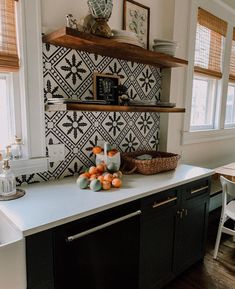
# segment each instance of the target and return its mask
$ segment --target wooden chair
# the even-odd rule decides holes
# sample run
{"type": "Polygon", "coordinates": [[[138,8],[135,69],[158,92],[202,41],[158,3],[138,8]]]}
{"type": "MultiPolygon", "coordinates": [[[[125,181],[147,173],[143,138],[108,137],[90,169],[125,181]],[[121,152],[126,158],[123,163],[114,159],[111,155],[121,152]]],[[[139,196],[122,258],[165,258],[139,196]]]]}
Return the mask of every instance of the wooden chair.
{"type": "Polygon", "coordinates": [[[222,232],[233,236],[233,241],[235,241],[235,230],[230,229],[224,226],[224,224],[229,218],[235,221],[235,200],[228,201],[228,196],[231,196],[234,200],[235,198],[235,182],[230,181],[222,176],[220,176],[220,180],[222,185],[222,208],[220,221],[216,240],[213,258],[216,260],[219,247],[222,232]]]}

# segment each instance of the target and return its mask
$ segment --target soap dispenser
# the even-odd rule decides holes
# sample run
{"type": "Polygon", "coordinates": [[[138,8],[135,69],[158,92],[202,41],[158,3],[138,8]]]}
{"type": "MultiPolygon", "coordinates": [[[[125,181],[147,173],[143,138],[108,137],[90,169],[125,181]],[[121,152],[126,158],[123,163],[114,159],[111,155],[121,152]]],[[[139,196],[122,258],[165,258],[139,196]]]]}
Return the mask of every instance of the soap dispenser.
{"type": "Polygon", "coordinates": [[[0,175],[0,195],[1,197],[6,196],[10,196],[16,194],[16,184],[15,177],[13,173],[10,168],[8,159],[4,159],[3,161],[2,172],[0,175]]]}

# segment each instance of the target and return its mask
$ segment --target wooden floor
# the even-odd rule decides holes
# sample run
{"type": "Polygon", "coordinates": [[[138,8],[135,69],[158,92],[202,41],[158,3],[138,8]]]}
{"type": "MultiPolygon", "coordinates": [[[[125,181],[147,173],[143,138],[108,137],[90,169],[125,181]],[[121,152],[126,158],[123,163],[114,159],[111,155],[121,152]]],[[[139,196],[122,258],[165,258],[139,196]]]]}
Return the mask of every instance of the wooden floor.
{"type": "Polygon", "coordinates": [[[196,264],[165,287],[163,289],[235,289],[235,244],[230,236],[223,234],[222,235],[217,261],[213,259],[213,252],[217,231],[220,212],[221,211],[217,211],[210,215],[209,220],[208,232],[207,251],[203,262],[196,264]]]}

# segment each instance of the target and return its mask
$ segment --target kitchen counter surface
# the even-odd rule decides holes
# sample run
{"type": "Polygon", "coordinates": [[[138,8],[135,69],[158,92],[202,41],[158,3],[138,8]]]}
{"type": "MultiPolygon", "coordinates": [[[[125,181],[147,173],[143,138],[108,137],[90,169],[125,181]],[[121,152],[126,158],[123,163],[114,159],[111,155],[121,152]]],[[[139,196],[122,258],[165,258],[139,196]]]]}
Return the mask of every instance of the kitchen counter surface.
{"type": "Polygon", "coordinates": [[[214,172],[208,169],[181,164],[175,170],[150,176],[137,174],[125,176],[123,178],[123,186],[119,189],[112,189],[108,191],[102,191],[94,192],[88,189],[82,190],[77,187],[76,182],[77,177],[70,177],[62,180],[58,180],[42,183],[33,184],[21,187],[26,191],[26,196],[15,200],[0,202],[0,211],[21,231],[23,236],[27,236],[89,215],[153,194],[183,184],[205,177],[212,175],[214,172]]]}

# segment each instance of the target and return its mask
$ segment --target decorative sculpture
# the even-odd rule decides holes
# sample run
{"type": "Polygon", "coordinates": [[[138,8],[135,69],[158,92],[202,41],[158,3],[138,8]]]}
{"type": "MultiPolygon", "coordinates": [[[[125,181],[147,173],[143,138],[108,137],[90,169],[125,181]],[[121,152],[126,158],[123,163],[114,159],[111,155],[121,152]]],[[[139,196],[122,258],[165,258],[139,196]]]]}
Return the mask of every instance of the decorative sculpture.
{"type": "Polygon", "coordinates": [[[112,0],[88,0],[88,6],[91,14],[95,20],[95,22],[93,26],[92,25],[91,33],[104,37],[111,38],[112,34],[111,30],[107,23],[110,17],[112,12],[113,4],[112,0]]]}

